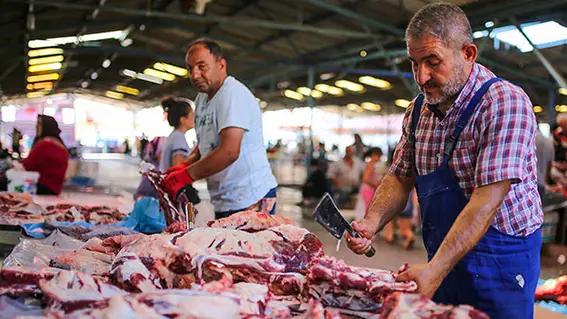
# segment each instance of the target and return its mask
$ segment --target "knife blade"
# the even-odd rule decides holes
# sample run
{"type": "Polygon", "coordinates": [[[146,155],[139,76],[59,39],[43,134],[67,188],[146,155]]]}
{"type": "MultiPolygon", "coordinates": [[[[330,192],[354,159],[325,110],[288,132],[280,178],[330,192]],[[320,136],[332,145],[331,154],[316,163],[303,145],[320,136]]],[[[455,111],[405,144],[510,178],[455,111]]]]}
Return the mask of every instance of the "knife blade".
{"type": "MultiPolygon", "coordinates": [[[[348,222],[340,212],[329,193],[325,193],[315,208],[313,214],[315,220],[337,239],[341,239],[346,231],[354,238],[363,238],[348,222]]],[[[375,249],[371,246],[369,250],[364,254],[368,257],[371,257],[375,255],[375,249]]]]}

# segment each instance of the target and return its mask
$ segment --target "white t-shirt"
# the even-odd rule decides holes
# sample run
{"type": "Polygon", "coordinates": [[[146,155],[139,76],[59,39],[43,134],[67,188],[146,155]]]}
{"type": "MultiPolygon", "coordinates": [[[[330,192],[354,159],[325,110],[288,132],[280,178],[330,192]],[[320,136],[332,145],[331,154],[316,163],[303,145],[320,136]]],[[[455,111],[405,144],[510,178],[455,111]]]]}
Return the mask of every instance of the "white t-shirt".
{"type": "Polygon", "coordinates": [[[353,156],[353,167],[348,166],[344,159],[344,158],[339,161],[331,163],[328,170],[327,174],[328,178],[334,178],[338,179],[343,189],[351,189],[360,186],[362,174],[364,171],[364,163],[359,159],[353,156]]]}
{"type": "Polygon", "coordinates": [[[209,102],[206,93],[199,93],[195,100],[195,127],[199,151],[202,158],[206,156],[220,144],[220,130],[229,127],[239,127],[245,130],[242,140],[239,158],[227,168],[207,178],[208,189],[215,211],[222,212],[243,209],[255,204],[267,194],[269,190],[277,186],[276,180],[272,173],[268,160],[263,138],[261,110],[253,94],[240,82],[230,75],[209,102]]]}

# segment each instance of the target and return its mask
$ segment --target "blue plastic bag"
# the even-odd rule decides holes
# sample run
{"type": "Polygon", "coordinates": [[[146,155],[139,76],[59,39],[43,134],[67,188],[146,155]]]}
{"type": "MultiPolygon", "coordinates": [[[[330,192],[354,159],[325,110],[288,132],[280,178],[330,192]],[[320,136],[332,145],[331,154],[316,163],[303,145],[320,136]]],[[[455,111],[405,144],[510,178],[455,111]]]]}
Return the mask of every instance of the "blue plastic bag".
{"type": "Polygon", "coordinates": [[[53,231],[53,227],[49,227],[48,224],[55,226],[66,226],[70,227],[77,226],[81,226],[85,228],[89,228],[93,226],[92,224],[85,222],[51,222],[49,223],[42,223],[26,224],[20,225],[27,236],[40,239],[46,237],[53,231]]]}
{"type": "Polygon", "coordinates": [[[161,233],[166,226],[166,223],[164,214],[161,210],[157,199],[149,197],[142,197],[136,201],[132,211],[126,219],[114,224],[114,225],[119,226],[127,227],[139,232],[150,234],[155,233],[161,233]]]}

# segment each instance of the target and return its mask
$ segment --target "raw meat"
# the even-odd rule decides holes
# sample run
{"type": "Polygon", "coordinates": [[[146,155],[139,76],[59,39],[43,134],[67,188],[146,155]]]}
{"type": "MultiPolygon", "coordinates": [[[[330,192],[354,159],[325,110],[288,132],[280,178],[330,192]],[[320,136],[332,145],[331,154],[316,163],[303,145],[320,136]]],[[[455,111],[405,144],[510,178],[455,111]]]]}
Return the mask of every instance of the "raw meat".
{"type": "Polygon", "coordinates": [[[2,193],[0,196],[0,224],[12,225],[16,225],[28,223],[39,223],[44,221],[44,217],[41,215],[44,213],[44,209],[40,205],[33,203],[31,196],[23,194],[11,193],[2,193]]]}
{"type": "Polygon", "coordinates": [[[386,297],[393,292],[397,291],[406,292],[415,292],[418,285],[414,282],[395,282],[396,273],[385,270],[348,266],[342,261],[338,261],[331,257],[324,256],[313,260],[310,265],[307,273],[308,293],[313,298],[320,299],[324,306],[348,309],[356,311],[362,311],[378,313],[386,297]]]}
{"type": "Polygon", "coordinates": [[[38,284],[41,279],[49,279],[55,277],[56,271],[50,269],[34,270],[25,270],[14,268],[7,268],[5,267],[0,270],[0,295],[9,295],[13,296],[38,294],[42,292],[38,289],[38,284]]]}
{"type": "Polygon", "coordinates": [[[247,231],[248,232],[254,232],[263,230],[282,225],[293,225],[292,221],[284,217],[276,215],[271,215],[264,213],[253,211],[241,211],[243,212],[236,213],[228,217],[216,220],[209,221],[207,225],[210,227],[219,228],[224,228],[247,231]]]}
{"type": "Polygon", "coordinates": [[[537,288],[535,294],[535,299],[543,301],[554,301],[560,304],[567,305],[567,275],[552,279],[548,280],[538,287],[537,288]]]}
{"type": "Polygon", "coordinates": [[[399,318],[418,319],[437,318],[466,319],[490,319],[486,314],[467,305],[454,306],[438,304],[422,295],[396,292],[386,298],[380,319],[394,319],[399,318]]]}
{"type": "Polygon", "coordinates": [[[117,222],[121,220],[127,216],[127,214],[123,213],[118,209],[105,206],[88,206],[72,204],[59,204],[55,205],[46,206],[45,220],[52,222],[71,222],[84,221],[93,224],[109,224],[117,222]]]}
{"type": "Polygon", "coordinates": [[[147,269],[152,267],[152,265],[145,265],[135,254],[129,253],[131,254],[125,254],[119,257],[114,260],[110,274],[112,281],[116,283],[125,290],[131,292],[150,292],[162,288],[159,278],[157,278],[147,269]]]}
{"type": "Polygon", "coordinates": [[[52,278],[39,280],[39,287],[46,299],[50,309],[55,310],[61,309],[66,312],[84,308],[97,301],[101,301],[116,295],[125,295],[126,292],[113,285],[108,283],[103,280],[90,276],[80,272],[72,271],[61,271],[52,278]]]}
{"type": "Polygon", "coordinates": [[[82,249],[77,249],[65,254],[52,259],[49,265],[51,267],[63,269],[80,271],[90,275],[97,275],[102,276],[107,274],[110,268],[112,261],[112,257],[106,254],[82,249]]]}
{"type": "Polygon", "coordinates": [[[285,307],[269,303],[269,295],[265,286],[243,283],[232,285],[229,282],[228,286],[204,287],[197,286],[193,289],[182,289],[160,290],[150,293],[133,294],[124,296],[114,296],[109,299],[91,304],[89,309],[80,310],[65,314],[54,312],[47,313],[44,318],[180,318],[210,319],[223,318],[268,318],[279,319],[290,318],[290,311],[285,307]]]}

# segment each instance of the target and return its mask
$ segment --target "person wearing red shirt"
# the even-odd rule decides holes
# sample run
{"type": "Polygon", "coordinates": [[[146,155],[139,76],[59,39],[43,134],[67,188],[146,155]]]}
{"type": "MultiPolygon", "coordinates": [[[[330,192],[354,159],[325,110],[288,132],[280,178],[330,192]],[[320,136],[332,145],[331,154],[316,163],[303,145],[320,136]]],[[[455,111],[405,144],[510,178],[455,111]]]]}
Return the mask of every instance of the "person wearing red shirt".
{"type": "Polygon", "coordinates": [[[44,115],[38,115],[38,119],[36,127],[36,136],[30,152],[27,158],[21,161],[26,171],[37,171],[40,175],[37,187],[37,194],[42,195],[60,195],[64,181],[69,159],[69,154],[66,147],[59,135],[61,132],[56,121],[53,117],[44,115]]]}

